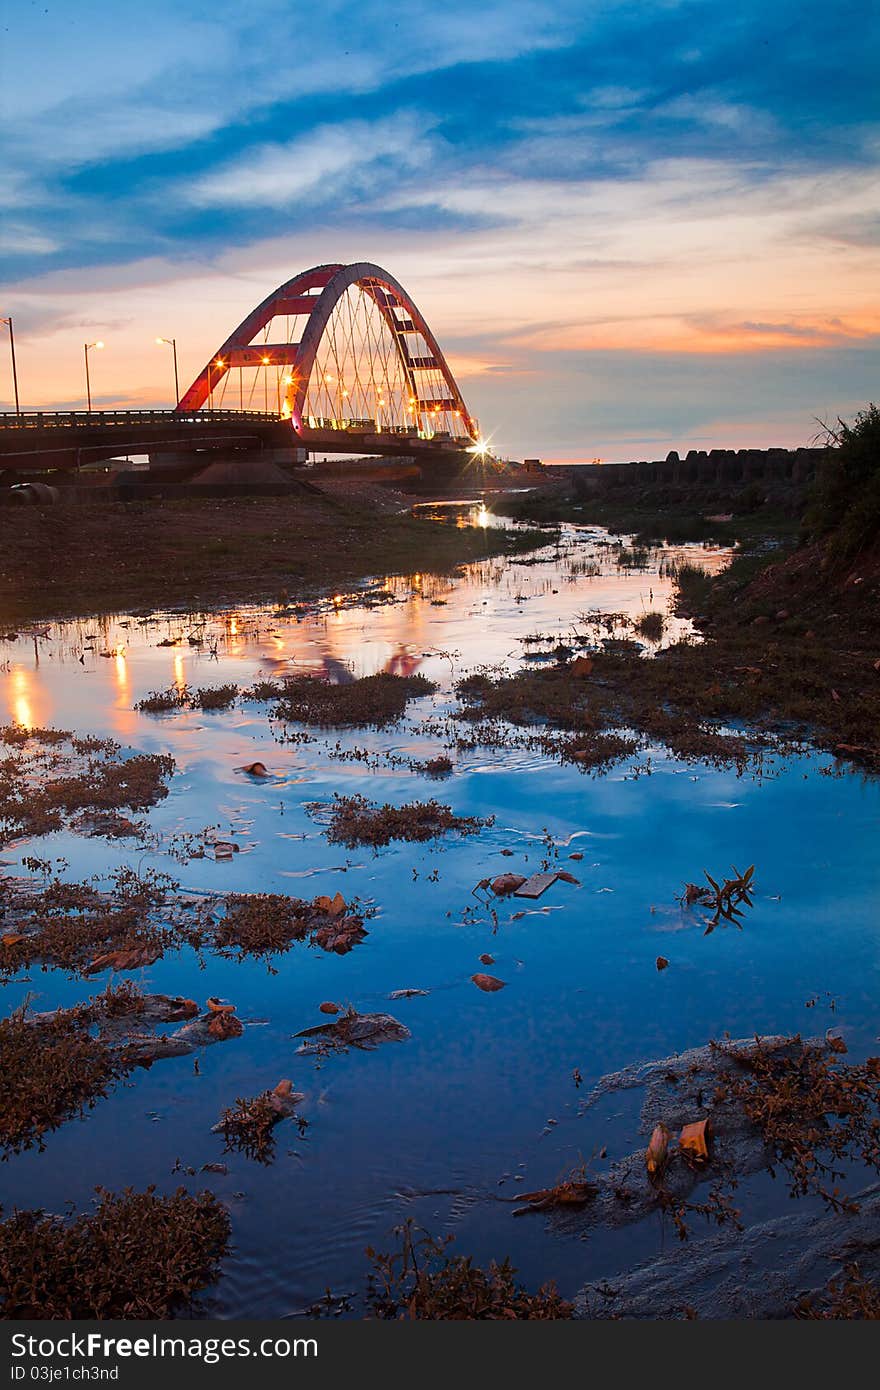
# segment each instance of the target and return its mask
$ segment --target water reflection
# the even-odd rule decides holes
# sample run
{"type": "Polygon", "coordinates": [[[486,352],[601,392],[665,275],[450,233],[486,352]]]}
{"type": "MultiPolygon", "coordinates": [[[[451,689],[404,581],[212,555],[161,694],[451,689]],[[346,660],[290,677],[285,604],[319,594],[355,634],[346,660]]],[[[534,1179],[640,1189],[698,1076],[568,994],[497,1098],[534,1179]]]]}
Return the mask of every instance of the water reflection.
{"type": "MultiPolygon", "coordinates": [[[[513,1222],[505,1198],[522,1175],[529,1189],[547,1186],[589,1154],[631,1152],[639,1120],[626,1098],[580,1116],[573,1068],[588,1087],[605,1072],[731,1034],[843,1028],[853,1057],[876,1048],[879,785],[827,774],[827,757],[769,764],[762,780],[643,754],[596,779],[522,748],[452,749],[454,772],[441,786],[409,765],[446,747],[422,722],[446,711],[453,679],[474,665],[517,665],[591,622],[596,641],[621,632],[620,616],[664,611],[666,642],[690,629],[668,612],[674,566],[684,558],[718,570],[730,557],[724,549],[688,547],[651,551],[642,569],[602,530],[567,529],[541,554],[476,562],[457,577],[389,576],[317,603],[80,620],[53,626],[47,638],[6,644],[0,682],[8,718],[120,737],[140,749],[173,753],[180,772],[148,819],[156,841],[147,848],[59,834],[3,854],[65,856],[76,878],[132,861],[169,872],[188,889],[355,895],[376,908],[366,941],[345,957],[300,948],[266,966],[170,953],[137,976],[146,988],[205,1000],[211,993],[235,1002],[246,1033],[206,1053],[198,1074],[179,1059],[159,1064],[47,1139],[46,1154],[26,1153],[4,1165],[4,1206],[86,1207],[95,1185],[176,1186],[175,1161],[195,1167],[224,1158],[211,1128],[223,1107],[289,1076],[306,1095],[307,1135],[284,1134],[275,1164],[266,1170],[230,1154],[228,1174],[210,1178],[232,1211],[234,1248],[211,1306],[224,1316],[276,1316],[300,1309],[327,1288],[362,1288],[365,1244],[388,1249],[390,1228],[409,1214],[482,1262],[508,1253],[532,1286],[554,1275],[565,1293],[657,1249],[668,1236],[662,1226],[565,1239],[541,1219],[513,1222]],[[267,706],[247,701],[223,713],[138,714],[132,706],[151,689],[238,683],[292,671],[322,672],[335,681],[380,671],[417,671],[439,683],[438,697],[414,702],[409,720],[391,730],[315,731],[312,743],[277,742],[267,706]],[[328,843],[311,804],[329,802],[336,791],[396,802],[437,796],[462,814],[497,817],[479,837],[351,852],[328,843]],[[296,1055],[292,1034],[321,1020],[316,1007],[326,998],[393,1013],[412,1030],[407,1043],[315,1063],[296,1055]],[[709,934],[678,903],[683,884],[729,863],[756,864],[754,903],[742,931],[709,934]],[[524,912],[478,904],[472,888],[489,873],[536,871],[546,859],[576,877],[524,912]],[[174,837],[215,826],[243,847],[228,863],[173,858],[174,837]],[[507,988],[484,996],[469,981],[486,951],[507,988]],[[258,758],[273,774],[263,783],[234,771],[258,758]],[[416,987],[429,993],[389,1004],[390,991],[416,987]],[[835,1014],[804,1007],[829,992],[835,1014]]],[[[42,1008],[75,1001],[103,986],[37,971],[4,990],[4,1013],[34,990],[42,1008]]],[[[790,1209],[784,1189],[743,1183],[736,1200],[750,1218],[790,1209]]]]}

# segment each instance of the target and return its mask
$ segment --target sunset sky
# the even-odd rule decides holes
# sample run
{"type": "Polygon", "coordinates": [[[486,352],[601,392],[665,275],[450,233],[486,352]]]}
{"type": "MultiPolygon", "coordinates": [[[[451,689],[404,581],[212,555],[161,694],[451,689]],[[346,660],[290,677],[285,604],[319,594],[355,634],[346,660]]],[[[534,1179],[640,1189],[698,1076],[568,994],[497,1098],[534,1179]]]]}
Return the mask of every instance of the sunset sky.
{"type": "MultiPolygon", "coordinates": [[[[466,399],[501,453],[559,458],[655,458],[674,448],[805,443],[816,432],[814,417],[846,416],[880,394],[880,178],[880,10],[874,3],[742,0],[733,6],[689,0],[509,0],[432,4],[324,1],[319,6],[154,0],[147,6],[80,0],[65,7],[22,3],[5,10],[0,76],[3,130],[0,315],[14,314],[23,407],[83,407],[82,343],[105,340],[92,380],[94,406],[172,404],[171,354],[155,345],[156,335],[178,337],[182,388],[253,305],[294,272],[320,262],[369,260],[385,267],[410,290],[450,358],[466,399]]],[[[12,405],[7,337],[0,338],[0,410],[12,405]]]]}

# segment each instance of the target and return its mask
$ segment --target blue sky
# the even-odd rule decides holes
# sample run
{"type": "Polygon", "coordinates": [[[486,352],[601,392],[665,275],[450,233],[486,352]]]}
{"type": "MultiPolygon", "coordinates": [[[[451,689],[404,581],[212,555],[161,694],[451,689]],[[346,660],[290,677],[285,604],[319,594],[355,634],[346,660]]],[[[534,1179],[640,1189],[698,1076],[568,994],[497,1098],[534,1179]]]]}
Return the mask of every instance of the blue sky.
{"type": "MultiPolygon", "coordinates": [[[[644,457],[691,445],[804,442],[814,432],[813,417],[852,412],[878,392],[880,179],[880,10],[868,3],[605,3],[523,0],[484,4],[324,3],[319,13],[271,0],[258,6],[155,3],[147,7],[81,0],[62,9],[27,3],[6,7],[0,61],[3,128],[0,313],[14,313],[23,393],[32,404],[79,404],[82,339],[106,340],[95,389],[100,404],[164,402],[168,366],[153,344],[157,334],[178,336],[186,381],[251,307],[279,282],[314,262],[369,259],[383,265],[407,285],[451,357],[467,400],[504,452],[552,457],[644,457]]],[[[3,360],[0,395],[11,394],[3,360]]]]}

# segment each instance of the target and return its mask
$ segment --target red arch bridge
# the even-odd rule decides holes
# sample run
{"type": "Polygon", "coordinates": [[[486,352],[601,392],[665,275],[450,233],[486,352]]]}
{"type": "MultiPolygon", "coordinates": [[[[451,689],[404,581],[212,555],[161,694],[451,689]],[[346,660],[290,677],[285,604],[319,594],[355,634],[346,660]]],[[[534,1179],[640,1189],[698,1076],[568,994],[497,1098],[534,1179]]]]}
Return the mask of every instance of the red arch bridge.
{"type": "Polygon", "coordinates": [[[407,291],[382,268],[367,262],[316,266],[285,282],[252,311],[218,349],[182,396],[175,410],[12,413],[0,414],[0,467],[11,470],[77,468],[123,454],[147,454],[154,468],[192,469],[222,455],[288,464],[310,452],[385,455],[444,460],[482,451],[478,422],[470,413],[435,336],[407,291]]]}

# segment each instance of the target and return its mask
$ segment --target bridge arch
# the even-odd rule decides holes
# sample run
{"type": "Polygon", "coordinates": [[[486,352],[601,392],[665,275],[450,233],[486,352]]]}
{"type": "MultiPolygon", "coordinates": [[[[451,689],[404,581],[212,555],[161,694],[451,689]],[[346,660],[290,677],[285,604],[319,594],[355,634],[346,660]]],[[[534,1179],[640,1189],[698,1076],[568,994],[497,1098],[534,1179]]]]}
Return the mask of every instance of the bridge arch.
{"type": "Polygon", "coordinates": [[[186,415],[223,401],[231,373],[238,369],[240,393],[244,369],[262,370],[266,402],[271,368],[277,383],[272,402],[304,441],[317,440],[331,448],[333,434],[361,432],[369,438],[391,436],[444,440],[466,447],[479,438],[479,424],[469,412],[445,356],[420,310],[401,284],[384,269],[367,261],[350,264],[336,263],[310,268],[281,285],[248,315],[223,344],[181,398],[178,410],[186,415]],[[284,318],[288,323],[285,341],[268,342],[272,321],[284,318]]]}

